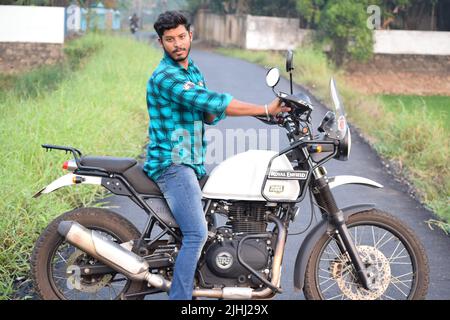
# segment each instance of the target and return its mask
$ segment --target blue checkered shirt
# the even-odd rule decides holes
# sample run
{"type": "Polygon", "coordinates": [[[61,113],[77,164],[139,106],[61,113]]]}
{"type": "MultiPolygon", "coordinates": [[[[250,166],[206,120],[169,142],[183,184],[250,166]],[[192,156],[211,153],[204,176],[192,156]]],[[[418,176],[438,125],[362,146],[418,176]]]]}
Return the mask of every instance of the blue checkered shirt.
{"type": "Polygon", "coordinates": [[[147,158],[143,169],[150,178],[156,181],[164,171],[173,163],[180,163],[193,168],[199,180],[206,172],[204,165],[207,143],[206,143],[204,123],[213,125],[226,117],[225,110],[233,98],[231,95],[218,93],[208,90],[203,76],[198,68],[189,57],[188,69],[184,68],[166,54],[147,83],[147,106],[150,119],[148,132],[150,141],[147,150],[147,158]],[[211,124],[206,122],[206,112],[217,116],[211,124]]]}

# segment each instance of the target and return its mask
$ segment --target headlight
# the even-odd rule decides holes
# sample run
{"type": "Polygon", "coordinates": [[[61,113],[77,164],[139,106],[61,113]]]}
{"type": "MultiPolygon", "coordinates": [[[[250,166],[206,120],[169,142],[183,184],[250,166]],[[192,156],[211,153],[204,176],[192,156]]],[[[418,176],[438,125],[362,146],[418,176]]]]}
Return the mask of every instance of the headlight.
{"type": "Polygon", "coordinates": [[[351,128],[347,127],[347,131],[343,139],[340,140],[339,147],[337,154],[336,153],[335,159],[342,161],[344,161],[348,160],[350,154],[351,148],[351,136],[350,129],[351,128]]]}

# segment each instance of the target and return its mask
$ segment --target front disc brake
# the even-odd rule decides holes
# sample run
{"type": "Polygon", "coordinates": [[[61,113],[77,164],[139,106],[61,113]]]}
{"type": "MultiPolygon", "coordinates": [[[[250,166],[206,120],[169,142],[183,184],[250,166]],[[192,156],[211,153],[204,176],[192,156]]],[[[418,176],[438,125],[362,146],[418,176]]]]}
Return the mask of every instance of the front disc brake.
{"type": "Polygon", "coordinates": [[[338,286],[342,293],[348,298],[352,300],[374,300],[380,298],[389,286],[391,279],[391,271],[389,261],[382,252],[371,246],[358,246],[357,249],[363,262],[367,269],[369,283],[373,286],[371,290],[364,289],[360,284],[354,268],[346,255],[342,255],[336,258],[330,265],[330,271],[338,286]]]}

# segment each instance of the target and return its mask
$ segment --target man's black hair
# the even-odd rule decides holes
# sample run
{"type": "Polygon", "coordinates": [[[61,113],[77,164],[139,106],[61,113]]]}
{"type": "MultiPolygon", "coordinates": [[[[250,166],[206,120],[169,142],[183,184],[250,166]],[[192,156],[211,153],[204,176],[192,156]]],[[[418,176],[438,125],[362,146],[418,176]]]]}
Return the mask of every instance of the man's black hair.
{"type": "Polygon", "coordinates": [[[187,20],[187,19],[184,15],[177,11],[166,11],[158,16],[158,18],[153,27],[161,39],[165,31],[176,28],[180,25],[184,25],[189,32],[190,28],[190,25],[187,20]]]}

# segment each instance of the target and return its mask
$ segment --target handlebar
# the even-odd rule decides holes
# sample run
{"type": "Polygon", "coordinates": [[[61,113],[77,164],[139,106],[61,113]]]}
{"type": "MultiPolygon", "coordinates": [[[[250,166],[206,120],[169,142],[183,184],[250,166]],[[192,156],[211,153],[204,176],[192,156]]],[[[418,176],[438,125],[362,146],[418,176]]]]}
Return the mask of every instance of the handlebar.
{"type": "Polygon", "coordinates": [[[266,116],[252,116],[255,118],[267,124],[274,125],[279,123],[276,117],[269,115],[269,119],[268,121],[266,116]]]}
{"type": "Polygon", "coordinates": [[[310,103],[311,102],[306,101],[308,97],[301,93],[300,93],[296,95],[289,95],[285,93],[281,92],[277,94],[276,94],[279,99],[292,109],[291,112],[292,112],[298,115],[308,112],[312,112],[314,108],[313,107],[310,103]]]}

